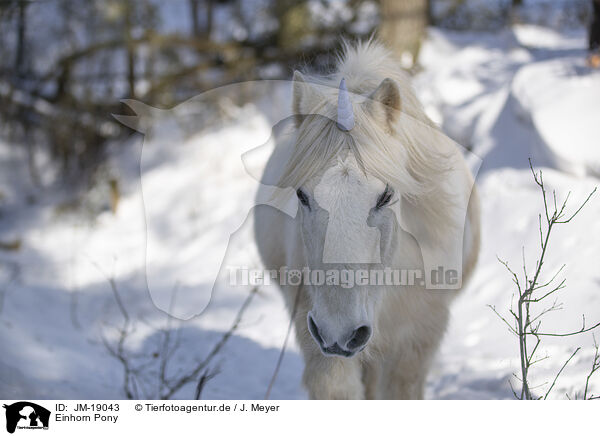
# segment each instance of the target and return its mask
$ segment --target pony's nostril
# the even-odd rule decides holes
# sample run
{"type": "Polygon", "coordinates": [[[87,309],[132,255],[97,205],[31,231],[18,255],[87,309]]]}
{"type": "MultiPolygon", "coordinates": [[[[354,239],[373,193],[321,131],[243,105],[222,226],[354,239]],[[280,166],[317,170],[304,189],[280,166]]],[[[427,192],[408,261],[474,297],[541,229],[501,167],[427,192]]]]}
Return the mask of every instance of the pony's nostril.
{"type": "Polygon", "coordinates": [[[371,335],[371,329],[368,325],[363,325],[355,330],[351,338],[346,345],[347,349],[354,350],[359,348],[365,345],[368,341],[371,335]]]}
{"type": "Polygon", "coordinates": [[[311,315],[309,313],[308,316],[308,325],[309,331],[315,340],[319,345],[323,345],[324,341],[320,334],[319,330],[311,315]]]}

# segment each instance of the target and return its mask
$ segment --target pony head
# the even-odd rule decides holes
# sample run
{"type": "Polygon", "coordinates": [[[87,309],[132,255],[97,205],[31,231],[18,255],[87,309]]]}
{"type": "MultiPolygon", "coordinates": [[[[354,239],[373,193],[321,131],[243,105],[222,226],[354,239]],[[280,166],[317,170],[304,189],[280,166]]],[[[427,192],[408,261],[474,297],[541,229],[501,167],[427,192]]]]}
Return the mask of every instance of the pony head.
{"type": "Polygon", "coordinates": [[[437,250],[448,226],[454,225],[447,202],[446,174],[451,164],[444,152],[440,152],[440,132],[424,113],[406,75],[384,47],[375,40],[353,46],[347,44],[334,73],[327,77],[305,76],[298,72],[294,73],[292,110],[295,116],[296,134],[294,144],[279,184],[296,188],[300,208],[298,228],[306,266],[312,271],[325,271],[325,282],[312,280],[305,287],[310,299],[307,317],[308,330],[324,354],[351,357],[366,348],[371,338],[376,336],[381,310],[381,296],[386,292],[403,292],[399,287],[379,282],[386,270],[425,270],[424,263],[432,263],[428,253],[437,250]]]}
{"type": "Polygon", "coordinates": [[[293,110],[296,117],[297,135],[294,148],[281,182],[296,189],[301,211],[299,215],[301,236],[306,264],[311,271],[323,271],[325,283],[311,283],[306,286],[312,304],[307,320],[310,333],[324,354],[350,357],[365,348],[374,331],[374,321],[377,317],[379,296],[383,290],[363,279],[376,269],[382,270],[393,262],[398,246],[400,228],[398,222],[403,198],[419,195],[423,189],[422,183],[411,174],[407,149],[397,144],[397,122],[401,114],[401,94],[399,85],[392,78],[385,78],[369,90],[357,85],[357,80],[350,80],[352,93],[347,90],[346,80],[334,75],[329,81],[313,78],[310,83],[300,72],[295,72],[293,86],[293,110]],[[357,276],[363,277],[358,284],[357,276]]]}

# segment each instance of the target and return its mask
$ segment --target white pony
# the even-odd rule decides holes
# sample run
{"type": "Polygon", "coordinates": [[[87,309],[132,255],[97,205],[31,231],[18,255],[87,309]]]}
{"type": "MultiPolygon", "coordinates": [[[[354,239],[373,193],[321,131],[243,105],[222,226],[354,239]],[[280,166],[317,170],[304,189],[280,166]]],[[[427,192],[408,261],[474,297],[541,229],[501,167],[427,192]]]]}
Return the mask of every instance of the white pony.
{"type": "Polygon", "coordinates": [[[407,76],[380,43],[370,41],[353,46],[346,44],[335,73],[327,77],[310,77],[294,72],[292,108],[296,118],[293,128],[292,146],[277,145],[266,167],[265,177],[278,179],[281,187],[293,187],[298,198],[298,213],[294,219],[269,206],[258,206],[255,211],[255,236],[265,267],[274,270],[294,269],[327,272],[326,281],[314,282],[303,280],[297,285],[284,284],[280,286],[294,321],[295,329],[305,362],[303,381],[312,399],[423,399],[425,379],[432,359],[447,326],[450,304],[474,268],[479,251],[479,212],[472,177],[458,147],[438,130],[425,114],[412,89],[407,76]],[[381,281],[381,271],[422,271],[412,283],[381,281]],[[369,276],[368,280],[355,280],[350,287],[337,282],[332,272],[369,276]],[[454,271],[441,286],[430,278],[440,268],[454,271]],[[376,283],[371,279],[373,270],[378,272],[376,283]]]}

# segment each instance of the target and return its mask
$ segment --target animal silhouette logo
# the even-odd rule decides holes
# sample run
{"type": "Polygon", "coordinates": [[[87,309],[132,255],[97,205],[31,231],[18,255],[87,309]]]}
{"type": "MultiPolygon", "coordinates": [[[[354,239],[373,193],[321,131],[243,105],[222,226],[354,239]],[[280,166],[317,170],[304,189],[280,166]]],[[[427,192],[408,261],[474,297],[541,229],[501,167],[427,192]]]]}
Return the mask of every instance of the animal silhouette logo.
{"type": "MultiPolygon", "coordinates": [[[[242,84],[234,84],[201,94],[170,109],[157,109],[135,100],[122,100],[135,115],[112,115],[121,123],[143,134],[139,165],[141,194],[145,221],[144,269],[147,288],[155,306],[174,317],[185,320],[204,312],[217,288],[227,283],[228,271],[241,267],[259,267],[251,253],[249,240],[243,238],[246,223],[252,223],[253,209],[258,206],[271,206],[295,220],[298,210],[297,187],[282,180],[283,171],[294,163],[299,121],[306,119],[331,121],[349,138],[349,142],[356,142],[353,114],[349,106],[350,96],[342,81],[339,89],[311,84],[309,88],[338,95],[338,106],[343,108],[335,121],[326,114],[312,113],[294,114],[288,100],[285,108],[273,101],[270,118],[250,111],[238,110],[230,121],[219,120],[225,110],[219,103],[229,95],[244,94],[242,84]],[[280,166],[264,164],[275,155],[282,162],[280,166]],[[239,233],[242,237],[236,246],[234,235],[239,233]]],[[[359,217],[364,229],[350,240],[334,232],[341,220],[340,208],[326,201],[329,178],[337,173],[326,172],[315,190],[315,201],[329,218],[323,249],[323,261],[329,264],[380,264],[380,230],[368,224],[368,215],[359,217]],[[335,249],[340,240],[353,248],[342,251],[335,249]]],[[[426,285],[429,289],[453,287],[446,282],[437,285],[431,278],[439,270],[461,272],[462,266],[463,226],[458,225],[448,246],[440,247],[421,243],[426,285]]],[[[461,147],[440,131],[405,114],[403,124],[406,129],[452,147],[461,147]]],[[[252,81],[255,95],[274,95],[277,86],[291,86],[287,81],[252,81]]],[[[420,223],[407,221],[395,211],[395,222],[419,242],[423,239],[420,223]]],[[[456,201],[456,222],[465,222],[469,196],[456,201]]],[[[482,161],[464,149],[463,154],[472,158],[472,170],[475,175],[482,161]]],[[[454,288],[460,287],[461,279],[458,273],[454,288]]],[[[364,100],[365,96],[351,95],[353,99],[364,100]]]]}
{"type": "Polygon", "coordinates": [[[48,429],[51,412],[45,408],[32,402],[21,401],[8,405],[4,405],[6,417],[6,429],[8,433],[14,433],[17,428],[22,429],[48,429]]]}
{"type": "MultiPolygon", "coordinates": [[[[201,95],[170,110],[158,110],[130,100],[124,102],[136,111],[136,117],[116,116],[121,121],[145,134],[140,159],[140,173],[146,232],[145,249],[145,277],[149,293],[156,307],[179,319],[188,319],[201,313],[208,305],[215,288],[226,281],[229,261],[236,265],[248,265],[243,253],[237,251],[228,256],[231,235],[244,226],[253,207],[260,204],[269,205],[294,218],[297,213],[297,202],[294,189],[262,182],[262,168],[254,168],[276,143],[288,143],[293,130],[294,119],[286,116],[274,126],[255,126],[251,121],[229,130],[230,134],[219,138],[218,147],[210,139],[210,132],[186,141],[187,121],[191,116],[199,124],[200,113],[217,111],[205,107],[205,97],[201,95]],[[253,142],[247,132],[254,129],[271,134],[253,142]],[[242,202],[233,203],[229,197],[231,190],[246,193],[242,202]],[[172,162],[172,173],[164,162],[172,162]],[[258,191],[262,193],[261,198],[255,198],[258,191]],[[177,189],[184,183],[187,189],[177,189]],[[176,293],[176,300],[170,297],[176,293]]],[[[195,125],[188,128],[194,132],[195,125]]]]}

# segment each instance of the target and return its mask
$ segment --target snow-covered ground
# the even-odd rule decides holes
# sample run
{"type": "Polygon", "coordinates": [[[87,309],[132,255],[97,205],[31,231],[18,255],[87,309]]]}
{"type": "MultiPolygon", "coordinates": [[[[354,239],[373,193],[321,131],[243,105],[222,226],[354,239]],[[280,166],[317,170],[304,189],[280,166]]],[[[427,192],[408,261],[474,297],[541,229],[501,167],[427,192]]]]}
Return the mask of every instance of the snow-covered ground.
{"type": "MultiPolygon", "coordinates": [[[[516,272],[521,270],[523,245],[529,270],[533,269],[539,253],[538,215],[543,209],[542,199],[528,166],[529,156],[543,173],[548,190],[555,189],[560,201],[571,191],[570,206],[578,206],[599,182],[592,176],[597,160],[597,130],[600,119],[600,74],[585,67],[585,32],[559,34],[550,29],[531,26],[519,26],[498,34],[441,33],[433,29],[421,55],[424,71],[417,79],[416,85],[430,114],[454,138],[484,160],[476,180],[482,204],[482,248],[477,270],[467,289],[455,305],[451,325],[429,384],[429,398],[513,398],[508,381],[519,368],[517,343],[503,323],[485,306],[493,305],[507,315],[513,289],[510,275],[495,257],[506,259],[516,272]]],[[[592,200],[572,223],[555,230],[545,265],[547,279],[564,263],[568,264],[562,276],[567,279],[567,287],[557,296],[564,304],[563,310],[547,315],[545,329],[562,332],[580,329],[582,313],[589,322],[600,319],[600,272],[597,261],[600,226],[597,220],[600,204],[597,198],[592,200]]],[[[581,336],[545,341],[547,346],[540,356],[550,355],[534,369],[534,385],[550,381],[577,346],[583,347],[559,379],[552,398],[565,398],[582,389],[593,357],[593,340],[590,333],[581,336]]],[[[537,390],[543,394],[546,384],[537,390]]]]}
{"type": "MultiPolygon", "coordinates": [[[[194,251],[176,256],[213,255],[216,242],[210,237],[214,229],[231,227],[223,218],[232,212],[245,217],[256,185],[247,184],[247,172],[234,157],[265,143],[289,91],[280,87],[266,100],[234,111],[233,122],[213,127],[185,142],[185,157],[176,151],[158,156],[148,149],[143,198],[138,168],[143,138],[134,134],[128,147],[114,146],[108,172],[119,177],[122,193],[116,215],[106,209],[95,218],[72,209],[53,192],[28,185],[26,159],[13,147],[0,146],[0,241],[21,240],[19,250],[0,250],[0,397],[8,398],[123,398],[123,370],[102,344],[102,335],[113,341],[122,320],[108,282],[113,277],[136,328],[127,343],[131,354],[149,356],[159,349],[166,318],[149,297],[144,276],[146,233],[184,239],[192,237],[164,224],[145,221],[146,188],[153,185],[154,205],[166,214],[185,198],[192,202],[189,211],[199,237],[194,251]],[[208,215],[198,198],[214,201],[204,186],[195,198],[189,190],[199,176],[209,173],[217,181],[227,177],[233,187],[215,214],[208,215]]],[[[508,308],[513,290],[511,278],[497,260],[497,255],[519,269],[523,247],[530,266],[537,258],[539,243],[537,216],[542,207],[540,194],[529,173],[528,158],[544,170],[545,183],[562,198],[572,190],[570,204],[577,205],[598,183],[599,151],[594,148],[600,111],[600,73],[585,68],[585,33],[560,34],[545,28],[522,26],[497,34],[451,33],[432,29],[420,55],[423,69],[414,82],[429,114],[449,135],[484,160],[476,180],[482,203],[482,249],[478,268],[467,289],[455,304],[450,327],[428,382],[428,399],[513,398],[508,381],[518,367],[517,342],[487,305],[494,305],[501,311],[508,308]]],[[[289,324],[282,300],[273,287],[264,287],[253,300],[236,332],[212,364],[221,370],[206,386],[203,399],[263,399],[289,324]]],[[[600,275],[598,257],[600,199],[594,198],[571,224],[556,229],[544,267],[548,277],[564,262],[567,287],[559,296],[565,308],[546,317],[547,330],[563,331],[579,328],[583,312],[590,322],[600,319],[600,275]]],[[[228,329],[248,292],[222,285],[217,288],[207,309],[199,316],[180,323],[180,344],[169,369],[172,374],[206,355],[228,329]]],[[[583,348],[561,375],[552,398],[563,398],[582,389],[593,354],[591,334],[546,341],[544,352],[551,356],[534,369],[534,382],[551,379],[577,345],[583,348]]],[[[300,382],[303,361],[292,338],[270,398],[305,399],[300,382]]],[[[235,235],[227,253],[257,262],[249,218],[235,235]]],[[[108,195],[100,189],[89,194],[84,202],[102,208],[108,195]]],[[[191,383],[174,398],[193,398],[194,387],[191,383]]],[[[600,389],[600,380],[591,380],[594,393],[600,389]]],[[[147,373],[151,377],[157,362],[151,362],[147,373]]],[[[255,155],[261,165],[268,153],[255,155]]]]}

